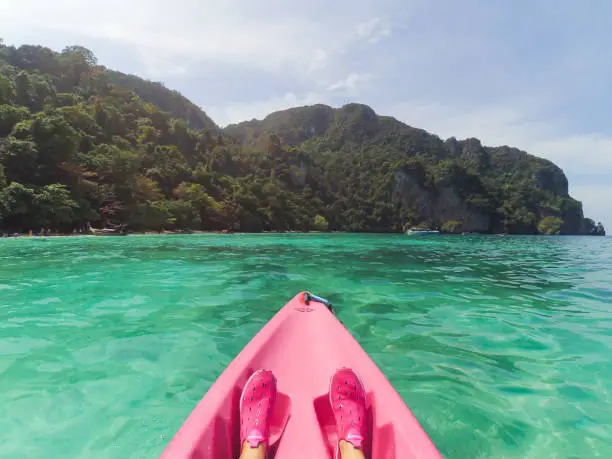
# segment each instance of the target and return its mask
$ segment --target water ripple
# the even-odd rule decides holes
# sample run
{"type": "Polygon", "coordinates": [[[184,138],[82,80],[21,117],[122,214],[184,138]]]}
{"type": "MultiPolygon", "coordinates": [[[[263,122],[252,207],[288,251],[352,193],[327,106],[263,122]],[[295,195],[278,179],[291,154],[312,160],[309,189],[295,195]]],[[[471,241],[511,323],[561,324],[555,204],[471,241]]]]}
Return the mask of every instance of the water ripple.
{"type": "Polygon", "coordinates": [[[218,235],[110,238],[87,237],[47,239],[0,240],[0,406],[0,450],[6,458],[70,457],[83,458],[155,457],[227,364],[282,304],[300,290],[308,289],[331,298],[341,319],[386,374],[447,458],[589,458],[612,456],[612,238],[453,237],[411,238],[402,236],[298,235],[218,235]]]}

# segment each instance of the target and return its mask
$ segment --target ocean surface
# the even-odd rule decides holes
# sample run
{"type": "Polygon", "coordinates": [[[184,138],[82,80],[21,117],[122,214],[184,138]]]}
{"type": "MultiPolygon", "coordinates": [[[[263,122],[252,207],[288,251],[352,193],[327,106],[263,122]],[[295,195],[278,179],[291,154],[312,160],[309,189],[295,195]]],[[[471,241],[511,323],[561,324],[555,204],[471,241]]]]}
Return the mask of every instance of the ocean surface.
{"type": "Polygon", "coordinates": [[[547,459],[612,458],[612,238],[554,237],[331,235],[203,235],[0,239],[0,458],[157,458],[186,417],[229,362],[282,305],[300,291],[309,290],[332,300],[342,321],[382,369],[446,458],[547,459]]]}

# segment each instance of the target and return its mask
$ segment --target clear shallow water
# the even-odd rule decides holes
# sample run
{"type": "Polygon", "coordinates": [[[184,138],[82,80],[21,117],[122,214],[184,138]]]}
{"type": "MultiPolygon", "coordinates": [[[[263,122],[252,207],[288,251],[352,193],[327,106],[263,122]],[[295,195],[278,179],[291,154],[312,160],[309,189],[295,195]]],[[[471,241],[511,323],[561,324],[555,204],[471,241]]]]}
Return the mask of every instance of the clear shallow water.
{"type": "Polygon", "coordinates": [[[390,379],[446,458],[581,458],[612,457],[612,238],[446,237],[411,238],[399,235],[204,235],[159,237],[147,236],[0,240],[0,458],[155,458],[222,370],[279,307],[301,290],[308,289],[333,300],[340,318],[390,379]]]}

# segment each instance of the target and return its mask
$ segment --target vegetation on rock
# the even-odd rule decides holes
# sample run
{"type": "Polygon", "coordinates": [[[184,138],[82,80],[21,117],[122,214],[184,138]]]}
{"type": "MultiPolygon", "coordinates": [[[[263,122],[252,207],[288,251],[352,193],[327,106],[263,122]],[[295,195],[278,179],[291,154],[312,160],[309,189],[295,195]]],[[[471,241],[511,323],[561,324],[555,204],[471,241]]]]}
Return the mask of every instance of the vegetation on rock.
{"type": "Polygon", "coordinates": [[[540,234],[549,235],[556,235],[560,234],[562,225],[563,225],[563,220],[558,217],[549,216],[544,218],[539,222],[538,226],[538,230],[540,234]]]}
{"type": "Polygon", "coordinates": [[[428,226],[449,232],[468,231],[521,233],[604,234],[603,226],[583,217],[581,203],[569,197],[567,179],[555,164],[509,147],[485,148],[475,139],[446,141],[389,117],[379,116],[369,107],[352,103],[336,110],[321,104],[274,113],[261,121],[252,121],[220,129],[201,109],[176,92],[154,83],[100,67],[92,52],[80,46],[69,46],[59,53],[40,46],[5,47],[0,40],[0,228],[9,232],[45,228],[67,232],[92,225],[103,226],[126,225],[133,230],[190,229],[213,230],[231,228],[242,231],[287,230],[401,231],[406,225],[428,226]]]}
{"type": "Polygon", "coordinates": [[[313,229],[317,231],[327,231],[329,226],[329,224],[327,220],[323,216],[319,215],[318,214],[315,218],[313,225],[313,229]]]}

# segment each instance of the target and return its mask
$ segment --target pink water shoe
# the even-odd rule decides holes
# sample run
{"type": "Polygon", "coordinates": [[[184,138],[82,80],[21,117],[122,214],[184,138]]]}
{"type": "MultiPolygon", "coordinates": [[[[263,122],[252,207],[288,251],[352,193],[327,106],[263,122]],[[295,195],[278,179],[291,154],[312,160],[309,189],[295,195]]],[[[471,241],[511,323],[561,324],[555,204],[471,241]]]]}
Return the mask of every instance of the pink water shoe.
{"type": "Polygon", "coordinates": [[[258,370],[249,378],[244,388],[240,399],[241,447],[246,440],[251,448],[256,448],[263,443],[268,445],[270,433],[270,423],[277,396],[276,378],[272,372],[268,370],[258,370]]]}
{"type": "Polygon", "coordinates": [[[346,368],[342,368],[335,373],[331,379],[330,386],[330,401],[335,418],[338,431],[338,442],[343,440],[352,444],[355,448],[362,449],[366,434],[366,394],[363,385],[358,377],[353,370],[346,368]]]}

